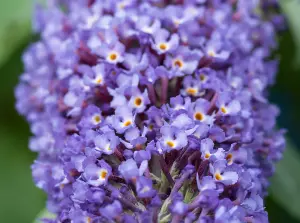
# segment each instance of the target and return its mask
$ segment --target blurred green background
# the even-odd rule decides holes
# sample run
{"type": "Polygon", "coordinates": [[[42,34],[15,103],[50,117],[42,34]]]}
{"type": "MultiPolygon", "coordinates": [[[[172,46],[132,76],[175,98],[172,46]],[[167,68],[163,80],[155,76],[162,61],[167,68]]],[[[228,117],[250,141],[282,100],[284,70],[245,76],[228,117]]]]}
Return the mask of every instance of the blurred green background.
{"type": "MultiPolygon", "coordinates": [[[[14,98],[13,91],[18,81],[18,76],[22,71],[21,54],[29,43],[35,40],[30,28],[30,23],[32,8],[32,0],[0,0],[0,115],[0,222],[7,223],[30,223],[45,206],[45,194],[35,187],[32,181],[30,166],[35,158],[35,154],[31,153],[28,149],[29,128],[25,120],[16,113],[14,106],[14,98]]],[[[300,21],[298,15],[300,11],[300,3],[296,0],[282,0],[281,5],[289,24],[289,31],[282,33],[279,38],[280,47],[278,53],[280,61],[280,70],[276,84],[271,90],[270,100],[279,105],[282,111],[278,121],[278,126],[288,129],[288,144],[284,159],[277,165],[277,173],[272,179],[272,184],[270,188],[270,195],[266,200],[266,207],[269,213],[271,223],[287,222],[292,223],[300,222],[300,148],[300,139],[299,135],[300,117],[300,21]]]]}

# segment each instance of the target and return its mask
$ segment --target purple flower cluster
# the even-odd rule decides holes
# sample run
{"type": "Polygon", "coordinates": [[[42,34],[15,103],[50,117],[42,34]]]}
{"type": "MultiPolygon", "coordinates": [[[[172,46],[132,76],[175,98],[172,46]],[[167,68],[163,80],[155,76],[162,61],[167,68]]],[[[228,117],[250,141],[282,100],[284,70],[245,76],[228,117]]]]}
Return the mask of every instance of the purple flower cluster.
{"type": "Polygon", "coordinates": [[[48,194],[48,210],[58,214],[55,223],[148,222],[172,223],[191,222],[211,223],[268,222],[268,217],[263,202],[269,178],[274,170],[274,162],[281,158],[285,142],[283,132],[274,129],[278,109],[267,101],[267,89],[274,81],[277,64],[271,57],[272,50],[276,47],[275,32],[279,17],[275,1],[244,0],[63,0],[48,0],[47,7],[37,6],[34,28],[41,35],[41,40],[31,45],[23,57],[25,68],[16,91],[18,111],[28,119],[33,135],[30,141],[31,150],[38,152],[38,158],[31,167],[36,185],[48,194]]]}

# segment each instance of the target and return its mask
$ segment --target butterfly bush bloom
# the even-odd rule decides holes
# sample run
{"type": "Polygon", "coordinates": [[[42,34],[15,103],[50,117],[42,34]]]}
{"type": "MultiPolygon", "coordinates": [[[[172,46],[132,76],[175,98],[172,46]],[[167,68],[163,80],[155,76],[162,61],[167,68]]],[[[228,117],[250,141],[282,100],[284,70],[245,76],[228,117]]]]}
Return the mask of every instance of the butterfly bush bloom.
{"type": "Polygon", "coordinates": [[[149,0],[145,1],[131,0],[48,0],[46,6],[37,6],[34,22],[34,29],[40,36],[40,40],[29,47],[23,57],[25,70],[16,89],[17,109],[30,123],[32,134],[29,145],[32,150],[39,153],[32,167],[33,178],[37,186],[48,194],[47,208],[56,214],[56,219],[47,222],[97,223],[104,222],[144,223],[159,222],[201,222],[214,223],[249,222],[268,222],[268,215],[264,208],[263,198],[267,195],[268,179],[274,171],[274,163],[281,158],[285,143],[282,130],[276,130],[275,123],[279,110],[267,100],[267,90],[274,81],[277,63],[271,59],[271,52],[276,47],[274,18],[280,19],[275,1],[245,0],[149,0]]]}

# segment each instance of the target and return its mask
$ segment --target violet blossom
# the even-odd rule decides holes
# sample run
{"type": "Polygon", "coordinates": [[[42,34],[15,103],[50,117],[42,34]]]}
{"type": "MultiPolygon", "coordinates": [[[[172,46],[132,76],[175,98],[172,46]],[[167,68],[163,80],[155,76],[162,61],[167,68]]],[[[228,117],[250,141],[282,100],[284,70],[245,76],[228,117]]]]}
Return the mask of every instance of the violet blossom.
{"type": "Polygon", "coordinates": [[[262,199],[267,195],[268,178],[273,174],[275,162],[281,158],[285,143],[283,130],[277,130],[275,125],[279,110],[267,100],[267,92],[275,77],[277,63],[270,59],[272,50],[276,47],[274,18],[281,19],[274,2],[269,5],[260,0],[149,0],[145,1],[131,0],[82,0],[78,1],[48,0],[47,5],[37,7],[34,22],[35,31],[40,34],[40,40],[29,47],[23,57],[25,70],[16,89],[17,109],[30,123],[32,134],[29,145],[32,150],[39,154],[31,168],[36,185],[48,194],[47,208],[56,214],[56,219],[48,222],[98,223],[103,222],[173,222],[212,222],[219,223],[242,222],[268,222],[268,216],[262,199]]]}

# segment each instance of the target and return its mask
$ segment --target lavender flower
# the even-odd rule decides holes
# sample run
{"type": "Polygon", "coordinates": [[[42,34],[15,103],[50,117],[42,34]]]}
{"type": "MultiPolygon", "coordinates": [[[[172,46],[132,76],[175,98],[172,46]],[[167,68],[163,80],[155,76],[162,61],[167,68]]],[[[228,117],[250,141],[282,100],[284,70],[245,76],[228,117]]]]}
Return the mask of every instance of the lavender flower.
{"type": "Polygon", "coordinates": [[[276,6],[263,4],[261,0],[238,0],[234,1],[216,0],[150,0],[146,1],[130,0],[83,0],[77,1],[49,0],[47,7],[37,6],[34,27],[41,37],[40,41],[31,45],[23,56],[25,70],[16,89],[17,107],[20,114],[24,115],[30,124],[33,135],[29,145],[32,151],[38,152],[38,158],[32,166],[33,177],[36,185],[48,194],[48,209],[56,214],[57,218],[51,222],[95,223],[106,222],[214,222],[218,223],[243,222],[268,222],[267,213],[264,209],[263,199],[267,193],[268,179],[274,171],[274,163],[281,158],[285,143],[282,130],[276,130],[275,125],[278,109],[267,101],[267,89],[274,81],[276,70],[276,62],[270,60],[270,53],[276,45],[274,18],[281,18],[276,13],[276,6]],[[257,14],[260,7],[265,16],[257,14]]]}

